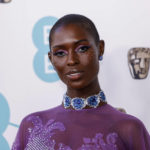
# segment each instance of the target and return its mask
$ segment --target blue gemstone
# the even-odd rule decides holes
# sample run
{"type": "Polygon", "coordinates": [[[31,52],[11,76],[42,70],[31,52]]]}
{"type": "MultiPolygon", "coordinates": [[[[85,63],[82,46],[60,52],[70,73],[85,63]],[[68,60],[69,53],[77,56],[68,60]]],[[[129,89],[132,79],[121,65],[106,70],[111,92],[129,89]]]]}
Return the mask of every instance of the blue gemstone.
{"type": "Polygon", "coordinates": [[[71,103],[71,99],[67,96],[65,97],[64,106],[66,107],[70,107],[71,103]]]}
{"type": "Polygon", "coordinates": [[[98,105],[97,97],[96,96],[92,96],[87,99],[88,105],[93,107],[98,105]]]}
{"type": "Polygon", "coordinates": [[[100,95],[100,99],[103,101],[105,101],[106,98],[104,92],[101,91],[99,95],[100,95]]]}
{"type": "Polygon", "coordinates": [[[84,106],[84,100],[81,98],[74,98],[73,100],[73,104],[72,104],[75,109],[82,109],[84,106]]]}

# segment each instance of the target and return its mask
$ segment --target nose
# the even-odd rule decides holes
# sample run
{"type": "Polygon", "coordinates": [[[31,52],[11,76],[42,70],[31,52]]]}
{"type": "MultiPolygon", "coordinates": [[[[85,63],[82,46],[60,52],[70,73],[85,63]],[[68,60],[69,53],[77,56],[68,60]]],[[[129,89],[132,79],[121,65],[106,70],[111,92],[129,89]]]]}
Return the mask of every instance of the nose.
{"type": "Polygon", "coordinates": [[[140,64],[140,68],[145,68],[145,59],[141,59],[140,64]]]}
{"type": "Polygon", "coordinates": [[[73,66],[79,63],[79,61],[78,54],[74,51],[70,50],[72,51],[69,51],[67,62],[68,67],[69,66],[73,66]]]}

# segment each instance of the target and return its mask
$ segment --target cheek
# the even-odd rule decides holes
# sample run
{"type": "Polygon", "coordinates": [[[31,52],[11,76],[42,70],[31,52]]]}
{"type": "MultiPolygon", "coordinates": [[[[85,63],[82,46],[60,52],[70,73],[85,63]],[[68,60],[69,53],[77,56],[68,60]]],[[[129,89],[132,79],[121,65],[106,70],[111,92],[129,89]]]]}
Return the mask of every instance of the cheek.
{"type": "Polygon", "coordinates": [[[149,69],[150,63],[148,60],[145,64],[146,65],[146,69],[149,69]]]}
{"type": "Polygon", "coordinates": [[[91,54],[87,56],[83,56],[80,60],[82,61],[81,64],[83,64],[87,70],[94,72],[98,72],[99,70],[99,62],[98,57],[96,53],[91,53],[91,54]]]}
{"type": "Polygon", "coordinates": [[[55,68],[55,69],[59,76],[64,72],[64,62],[66,62],[62,59],[53,59],[53,65],[55,68]]]}

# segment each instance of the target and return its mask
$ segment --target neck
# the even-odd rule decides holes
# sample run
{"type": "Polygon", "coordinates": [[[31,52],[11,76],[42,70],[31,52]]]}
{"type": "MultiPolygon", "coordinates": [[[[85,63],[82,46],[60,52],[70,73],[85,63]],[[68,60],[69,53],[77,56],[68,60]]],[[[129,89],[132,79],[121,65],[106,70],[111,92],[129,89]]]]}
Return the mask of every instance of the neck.
{"type": "Polygon", "coordinates": [[[72,88],[68,87],[67,88],[67,93],[66,93],[69,97],[73,98],[76,97],[80,97],[84,98],[88,97],[92,95],[99,94],[97,93],[101,90],[100,87],[98,80],[98,78],[95,79],[95,80],[83,88],[77,89],[72,88]]]}

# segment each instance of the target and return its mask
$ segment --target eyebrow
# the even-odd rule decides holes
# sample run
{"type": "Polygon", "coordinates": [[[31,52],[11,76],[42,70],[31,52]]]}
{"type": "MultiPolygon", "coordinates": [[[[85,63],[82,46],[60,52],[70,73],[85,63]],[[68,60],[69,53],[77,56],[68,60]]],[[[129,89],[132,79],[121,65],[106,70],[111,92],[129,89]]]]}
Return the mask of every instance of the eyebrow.
{"type": "Polygon", "coordinates": [[[83,40],[76,41],[75,44],[76,45],[80,43],[81,42],[85,42],[83,41],[88,42],[88,40],[86,39],[81,39],[83,40]]]}
{"type": "MultiPolygon", "coordinates": [[[[79,40],[73,43],[76,45],[82,42],[88,42],[88,40],[86,39],[83,39],[79,40]]],[[[56,45],[52,47],[52,49],[55,48],[61,48],[65,46],[62,45],[56,45]]]]}

